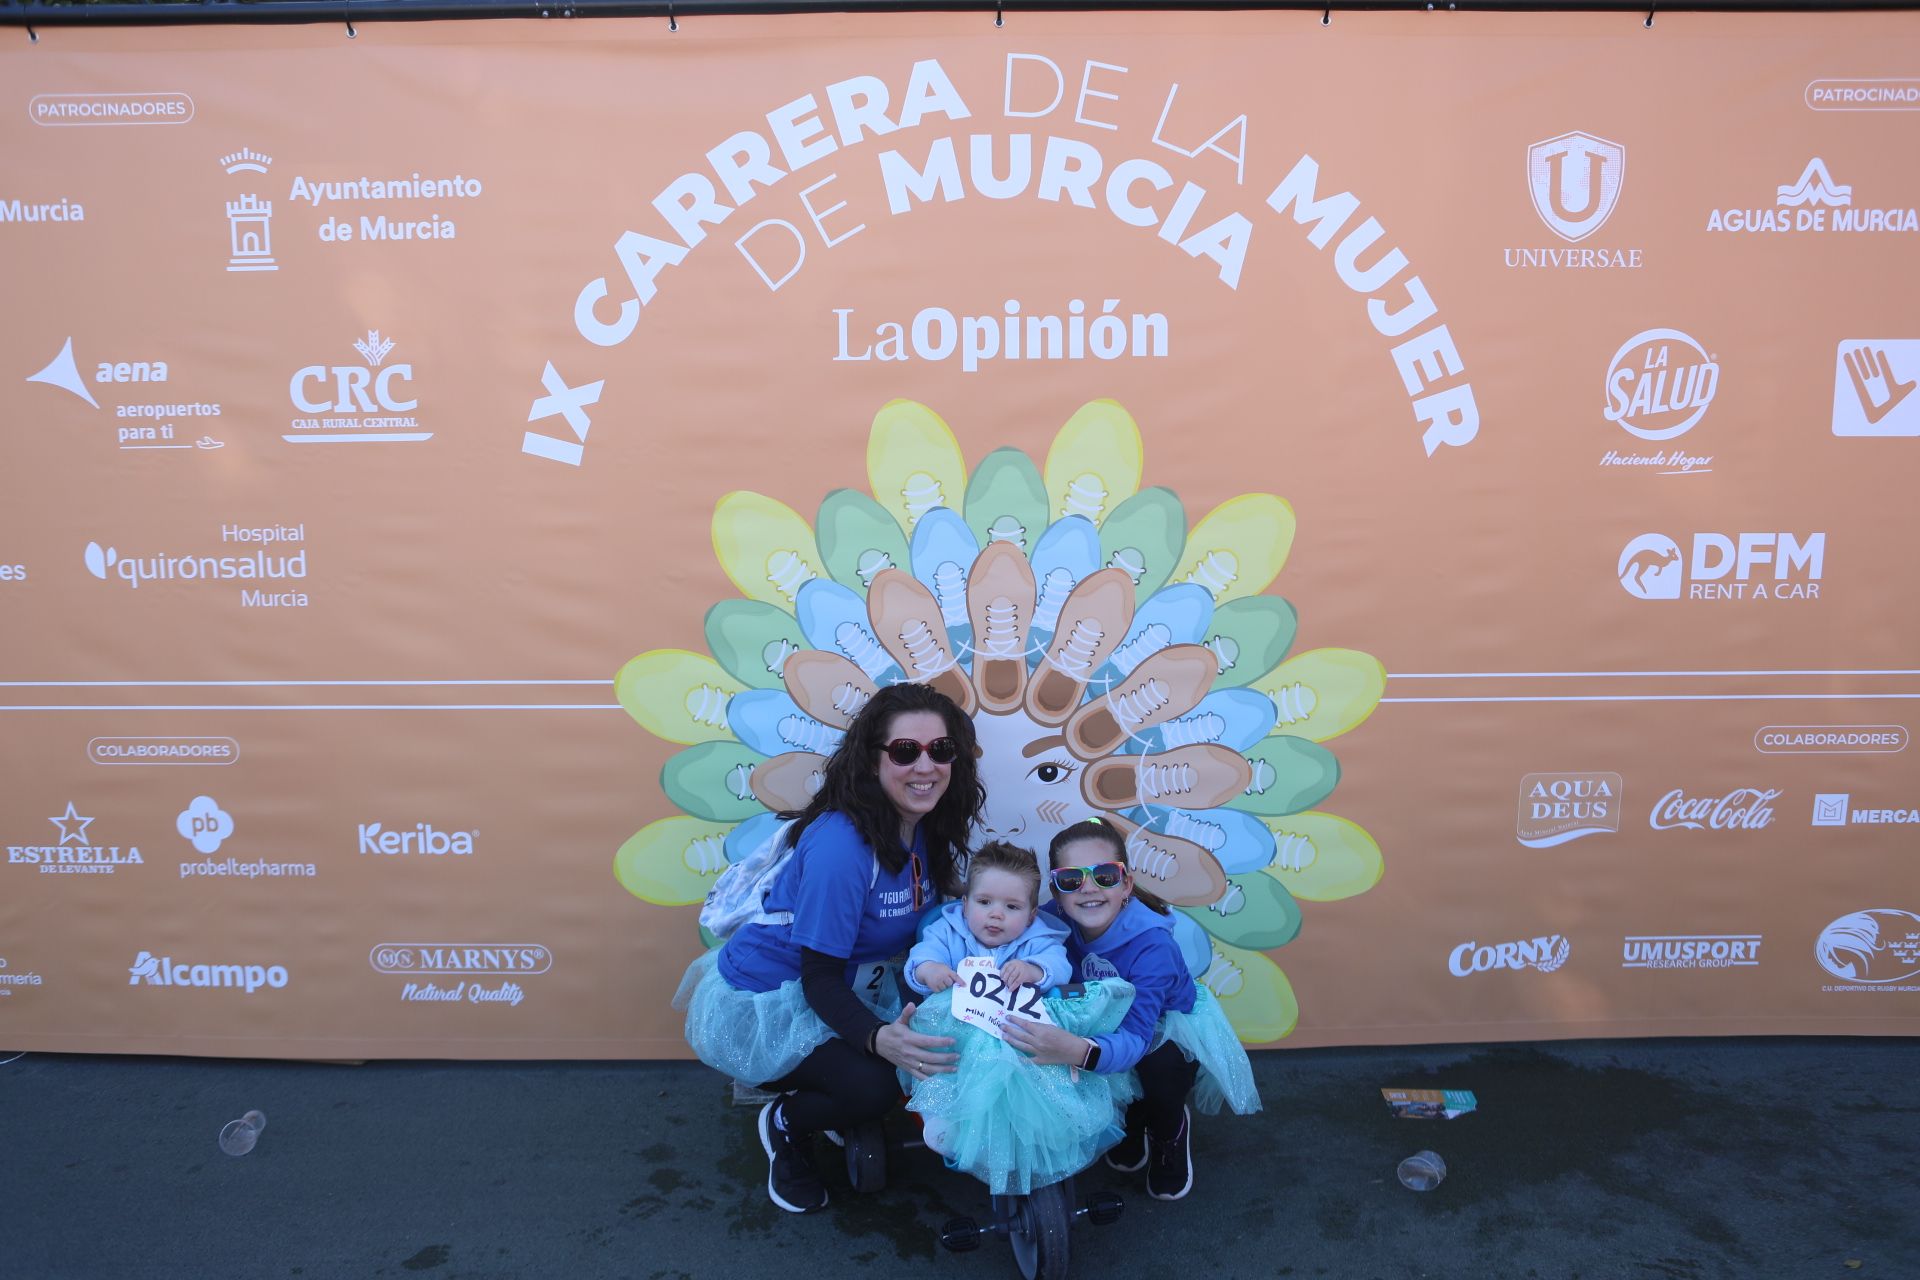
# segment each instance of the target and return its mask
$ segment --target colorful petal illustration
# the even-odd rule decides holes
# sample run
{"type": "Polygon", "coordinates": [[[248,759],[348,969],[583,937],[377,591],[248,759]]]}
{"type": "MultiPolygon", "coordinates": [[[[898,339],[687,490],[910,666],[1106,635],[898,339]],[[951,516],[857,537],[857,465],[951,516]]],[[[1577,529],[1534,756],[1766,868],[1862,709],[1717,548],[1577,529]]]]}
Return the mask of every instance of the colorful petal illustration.
{"type": "Polygon", "coordinates": [[[1103,814],[1124,837],[1136,882],[1174,906],[1174,935],[1191,970],[1216,994],[1244,1041],[1266,1043],[1288,1035],[1300,1014],[1290,982],[1265,953],[1289,944],[1302,928],[1302,906],[1361,894],[1381,878],[1384,863],[1373,837],[1349,819],[1317,809],[1339,785],[1341,763],[1324,743],[1361,724],[1380,702],[1386,671],[1367,653],[1326,647],[1288,658],[1298,623],[1293,603],[1266,593],[1291,553],[1295,515],[1281,497],[1253,492],[1225,500],[1191,529],[1177,493],[1144,487],[1140,427],[1114,400],[1085,403],[1058,432],[1041,468],[1021,449],[996,448],[969,474],[953,431],[926,405],[895,399],[875,415],[866,458],[872,497],[848,488],[827,494],[813,527],[780,500],[741,490],[716,504],[712,539],[721,564],[744,598],[716,603],[705,620],[709,656],[678,649],[654,649],[630,660],[615,679],[618,701],[652,735],[684,747],[662,767],[661,788],[678,814],[647,825],[620,847],[614,873],[628,892],[661,906],[698,903],[722,868],[762,845],[786,812],[804,807],[823,784],[826,763],[863,705],[891,682],[920,679],[943,689],[974,719],[986,801],[981,830],[1037,848],[1089,810],[1103,814]]]}
{"type": "Polygon", "coordinates": [[[1273,698],[1277,713],[1276,731],[1321,742],[1339,735],[1362,723],[1378,705],[1387,679],[1384,666],[1370,655],[1350,649],[1326,648],[1305,652],[1283,663],[1270,674],[1254,682],[1253,687],[1273,698]]]}

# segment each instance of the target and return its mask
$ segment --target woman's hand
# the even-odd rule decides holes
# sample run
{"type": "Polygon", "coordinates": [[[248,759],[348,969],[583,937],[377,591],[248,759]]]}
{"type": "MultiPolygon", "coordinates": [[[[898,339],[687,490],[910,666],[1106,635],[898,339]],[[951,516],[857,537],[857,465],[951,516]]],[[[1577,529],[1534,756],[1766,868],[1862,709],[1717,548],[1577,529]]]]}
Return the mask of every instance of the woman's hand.
{"type": "Polygon", "coordinates": [[[952,1038],[928,1035],[915,1030],[909,1025],[918,1005],[911,1003],[905,1006],[897,1020],[882,1026],[875,1037],[874,1051],[879,1056],[907,1072],[916,1080],[925,1080],[936,1074],[950,1073],[955,1070],[956,1054],[947,1051],[953,1043],[952,1038]]]}
{"type": "Polygon", "coordinates": [[[1008,1015],[1001,1027],[1005,1041],[1031,1057],[1036,1063],[1044,1065],[1063,1065],[1076,1068],[1086,1059],[1092,1041],[1058,1027],[1008,1015]]]}
{"type": "Polygon", "coordinates": [[[931,994],[946,990],[954,985],[957,979],[956,971],[950,966],[940,961],[928,961],[921,964],[915,971],[915,975],[920,985],[928,989],[931,994]]]}
{"type": "Polygon", "coordinates": [[[1000,976],[1007,987],[1012,990],[1017,990],[1026,985],[1038,983],[1044,979],[1045,973],[1038,965],[1022,960],[1013,960],[1000,967],[1000,976]]]}

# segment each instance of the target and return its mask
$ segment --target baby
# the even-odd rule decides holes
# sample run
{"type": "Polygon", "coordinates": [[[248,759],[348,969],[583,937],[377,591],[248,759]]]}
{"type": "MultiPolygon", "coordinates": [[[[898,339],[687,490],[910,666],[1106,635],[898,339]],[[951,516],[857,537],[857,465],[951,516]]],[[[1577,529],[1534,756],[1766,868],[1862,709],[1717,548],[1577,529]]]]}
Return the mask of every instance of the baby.
{"type": "Polygon", "coordinates": [[[991,957],[1010,990],[1033,984],[1044,991],[1069,981],[1071,970],[1064,943],[1069,931],[1059,919],[1037,912],[1041,877],[1036,854],[1003,842],[990,842],[971,854],[963,900],[947,904],[927,926],[920,941],[910,951],[905,968],[908,984],[921,995],[948,990],[956,981],[958,963],[968,956],[991,957]]]}

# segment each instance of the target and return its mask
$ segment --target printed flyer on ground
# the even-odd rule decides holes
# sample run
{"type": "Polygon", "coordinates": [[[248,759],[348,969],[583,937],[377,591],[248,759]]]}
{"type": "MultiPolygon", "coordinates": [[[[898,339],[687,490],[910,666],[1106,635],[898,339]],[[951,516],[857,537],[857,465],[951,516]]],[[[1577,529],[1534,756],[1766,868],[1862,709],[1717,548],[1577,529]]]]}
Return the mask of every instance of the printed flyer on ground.
{"type": "Polygon", "coordinates": [[[1250,1045],[1279,1047],[1623,1036],[1920,1032],[1920,642],[1912,563],[1920,460],[1920,68],[1916,14],[1625,14],[1122,11],[392,23],[15,31],[0,49],[0,421],[8,456],[1,521],[0,1047],[267,1057],[626,1058],[686,1055],[670,993],[703,946],[697,907],[720,873],[812,795],[853,714],[888,683],[931,682],[974,717],[987,798],[979,835],[1035,848],[1090,814],[1122,830],[1138,883],[1170,902],[1183,955],[1250,1045]]]}

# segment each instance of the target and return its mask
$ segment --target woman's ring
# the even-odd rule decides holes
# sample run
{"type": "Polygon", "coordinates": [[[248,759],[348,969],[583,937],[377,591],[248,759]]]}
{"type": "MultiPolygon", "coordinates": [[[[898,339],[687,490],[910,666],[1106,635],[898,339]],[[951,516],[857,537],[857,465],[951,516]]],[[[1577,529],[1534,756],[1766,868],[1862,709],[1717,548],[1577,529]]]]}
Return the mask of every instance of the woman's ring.
{"type": "Polygon", "coordinates": [[[915,1072],[920,1072],[924,1070],[924,1064],[916,1059],[914,1066],[915,1072]]]}

